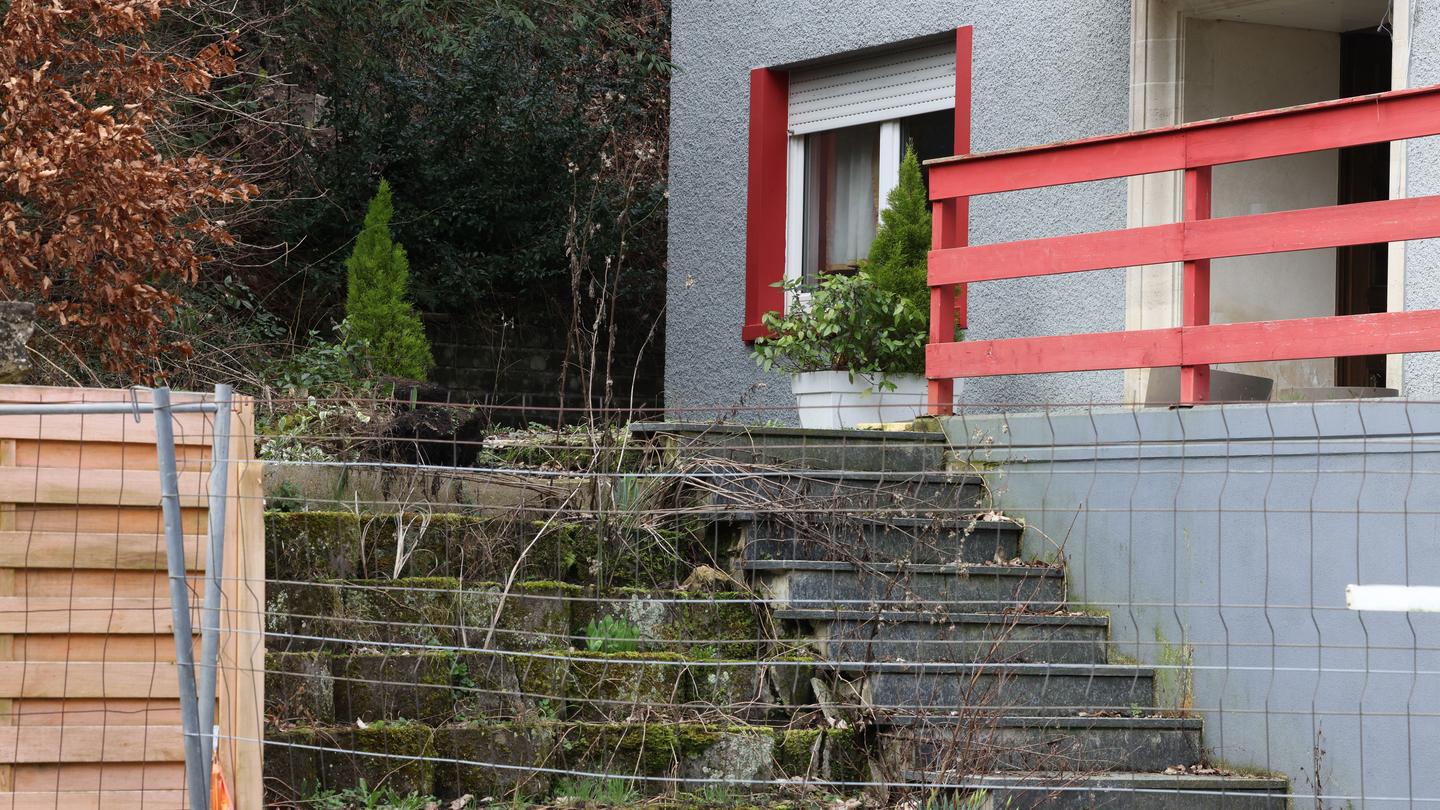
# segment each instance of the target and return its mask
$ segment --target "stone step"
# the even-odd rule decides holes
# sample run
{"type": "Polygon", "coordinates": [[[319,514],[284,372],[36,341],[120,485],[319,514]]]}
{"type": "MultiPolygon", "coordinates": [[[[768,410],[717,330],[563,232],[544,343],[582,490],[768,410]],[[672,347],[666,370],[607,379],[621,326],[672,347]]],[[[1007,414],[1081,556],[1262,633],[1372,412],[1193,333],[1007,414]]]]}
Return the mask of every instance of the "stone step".
{"type": "Polygon", "coordinates": [[[905,780],[918,785],[940,785],[961,782],[987,789],[995,807],[1010,810],[1091,810],[1096,807],[1117,810],[1284,810],[1288,805],[1288,782],[1283,778],[1242,776],[1148,773],[1115,773],[1080,775],[1061,773],[1044,773],[1020,775],[992,774],[977,776],[913,772],[905,774],[905,780]]]}
{"type": "Polygon", "coordinates": [[[951,712],[968,711],[997,717],[1011,715],[1058,715],[1105,711],[1139,713],[1154,709],[1154,669],[1124,665],[1090,664],[1008,664],[908,663],[842,664],[832,666],[851,679],[862,681],[862,702],[881,712],[924,716],[947,715],[951,712]]]}
{"type": "Polygon", "coordinates": [[[1108,716],[1022,717],[977,718],[971,723],[959,717],[914,718],[900,717],[880,721],[886,725],[881,741],[894,762],[904,768],[933,772],[962,770],[973,772],[1020,770],[1080,773],[1120,771],[1159,772],[1176,765],[1190,766],[1202,762],[1202,720],[1191,718],[1108,716]]]}
{"type": "Polygon", "coordinates": [[[980,661],[1095,664],[1106,662],[1108,620],[1102,617],[1073,614],[990,613],[957,613],[918,611],[808,610],[776,610],[775,619],[809,623],[820,655],[834,661],[902,661],[975,662],[980,661]]]}
{"type": "Polygon", "coordinates": [[[982,563],[1011,560],[1019,556],[1023,524],[1003,519],[892,517],[876,518],[830,514],[795,513],[758,520],[747,525],[741,533],[744,559],[789,559],[827,561],[908,562],[921,564],[982,563]]]}
{"type": "Polygon", "coordinates": [[[783,470],[720,465],[704,465],[692,472],[691,486],[703,493],[703,506],[710,510],[713,517],[741,520],[800,512],[827,513],[835,515],[912,517],[919,516],[960,517],[984,508],[985,485],[981,476],[930,471],[910,472],[831,470],[783,470]]]}
{"type": "Polygon", "coordinates": [[[435,726],[399,721],[369,726],[312,726],[267,730],[264,752],[267,794],[273,804],[313,806],[301,800],[317,788],[336,790],[353,787],[360,781],[440,798],[440,806],[473,807],[473,796],[505,796],[513,792],[542,803],[560,780],[555,769],[633,777],[634,799],[674,792],[715,790],[716,780],[737,797],[786,779],[853,783],[866,780],[867,765],[859,729],[781,728],[733,723],[688,723],[658,718],[651,721],[601,723],[530,720],[522,722],[473,721],[435,726]]]}
{"type": "Polygon", "coordinates": [[[905,472],[943,469],[946,444],[943,433],[907,431],[818,430],[783,427],[761,427],[707,423],[654,422],[631,424],[628,430],[637,437],[649,439],[656,452],[671,463],[699,459],[717,459],[743,464],[760,464],[794,468],[905,472]]]}
{"type": "Polygon", "coordinates": [[[1055,610],[1064,600],[1065,580],[1062,568],[1034,565],[903,565],[891,563],[854,564],[842,562],[795,560],[750,560],[742,564],[776,608],[810,608],[821,607],[894,609],[942,606],[951,611],[1000,612],[1021,605],[1037,611],[1055,610]]]}

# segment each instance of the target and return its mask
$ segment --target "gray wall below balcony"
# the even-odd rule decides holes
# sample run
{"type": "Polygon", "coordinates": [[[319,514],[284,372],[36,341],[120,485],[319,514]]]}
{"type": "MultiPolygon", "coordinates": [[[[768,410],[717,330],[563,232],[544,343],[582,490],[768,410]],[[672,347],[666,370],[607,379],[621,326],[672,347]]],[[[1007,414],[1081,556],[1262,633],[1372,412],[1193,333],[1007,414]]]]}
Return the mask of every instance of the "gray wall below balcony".
{"type": "MultiPolygon", "coordinates": [[[[667,406],[674,410],[701,407],[722,410],[741,402],[756,410],[740,413],[743,420],[794,419],[788,379],[759,372],[739,334],[743,316],[749,72],[754,67],[780,65],[974,25],[975,47],[973,146],[979,152],[1128,130],[1131,0],[909,0],[875,3],[800,0],[760,3],[751,0],[673,0],[673,53],[677,68],[672,85],[670,220],[665,379],[667,406]]],[[[971,337],[986,338],[1119,330],[1124,328],[1124,271],[1105,272],[980,285],[973,291],[971,337]]],[[[976,199],[972,209],[972,242],[982,243],[1125,227],[1125,181],[1108,182],[976,199]]],[[[965,397],[972,402],[1117,402],[1123,393],[1120,371],[969,381],[965,397]]]]}
{"type": "MultiPolygon", "coordinates": [[[[1411,0],[1411,45],[1408,87],[1417,88],[1440,83],[1440,3],[1435,0],[1411,0]]],[[[1404,270],[1404,310],[1440,309],[1440,240],[1431,239],[1407,243],[1404,270]]],[[[1405,141],[1406,159],[1406,197],[1416,197],[1440,194],[1440,136],[1405,141]]],[[[1440,354],[1409,354],[1403,360],[1403,392],[1407,397],[1432,401],[1440,400],[1440,354]]]]}
{"type": "MultiPolygon", "coordinates": [[[[1313,793],[1314,747],[1323,747],[1322,784],[1326,795],[1368,797],[1364,807],[1408,807],[1410,797],[1440,800],[1440,720],[1440,614],[1357,613],[1344,609],[1347,584],[1440,585],[1440,405],[1392,400],[1057,413],[1045,412],[955,416],[944,425],[959,457],[1000,464],[991,480],[997,507],[1028,522],[1027,553],[1046,554],[1064,548],[1071,601],[1110,611],[1115,648],[1148,664],[1190,664],[1193,706],[1205,716],[1205,745],[1221,763],[1279,771],[1291,777],[1296,793],[1313,793]]],[[[1180,703],[1181,682],[1173,668],[1162,680],[1168,705],[1180,703]]]]}

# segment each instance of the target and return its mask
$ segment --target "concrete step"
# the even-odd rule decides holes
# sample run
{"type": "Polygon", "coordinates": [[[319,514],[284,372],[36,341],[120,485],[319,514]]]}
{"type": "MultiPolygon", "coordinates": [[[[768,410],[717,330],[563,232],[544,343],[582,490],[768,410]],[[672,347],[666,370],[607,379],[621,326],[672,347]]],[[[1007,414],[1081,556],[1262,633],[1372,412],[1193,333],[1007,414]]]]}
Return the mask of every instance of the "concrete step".
{"type": "Polygon", "coordinates": [[[906,781],[921,785],[941,785],[955,783],[978,786],[988,791],[995,807],[1010,810],[1091,810],[1096,807],[1117,810],[1284,810],[1288,805],[1288,782],[1281,778],[1241,776],[1149,773],[1115,773],[1080,775],[1061,773],[963,775],[956,774],[913,772],[905,774],[906,781]]]}
{"type": "Polygon", "coordinates": [[[775,619],[804,622],[812,627],[819,654],[833,661],[1012,662],[1105,664],[1108,619],[1085,615],[1010,613],[951,613],[936,611],[871,611],[838,609],[776,610],[775,619]]]}
{"type": "Polygon", "coordinates": [[[982,563],[1011,560],[1019,556],[1023,525],[1009,520],[984,520],[976,518],[930,518],[891,516],[882,518],[830,514],[796,513],[757,520],[746,525],[741,534],[745,559],[789,559],[827,561],[908,562],[921,564],[982,563]]]}
{"type": "Polygon", "coordinates": [[[943,469],[946,444],[943,433],[906,431],[810,430],[797,428],[674,422],[634,423],[628,427],[632,435],[647,439],[664,459],[672,462],[699,459],[715,459],[744,464],[758,464],[807,469],[864,470],[905,472],[943,469]]]}
{"type": "Polygon", "coordinates": [[[703,505],[716,517],[740,520],[804,512],[854,516],[939,517],[958,518],[982,509],[986,499],[983,479],[976,475],[929,471],[911,472],[831,470],[788,470],[705,464],[692,471],[691,486],[703,494],[703,505]]]}
{"type": "Polygon", "coordinates": [[[894,609],[940,607],[950,611],[999,612],[1022,605],[1037,611],[1055,610],[1064,600],[1064,571],[1058,567],[1015,565],[903,565],[891,563],[856,564],[841,562],[797,560],[750,560],[741,565],[777,608],[810,608],[821,607],[894,609]]]}
{"type": "Polygon", "coordinates": [[[883,745],[894,761],[903,768],[932,772],[953,771],[1043,771],[1081,773],[1121,771],[1162,772],[1170,766],[1199,764],[1202,760],[1202,721],[1197,718],[1143,717],[1018,717],[980,718],[968,723],[962,717],[892,718],[881,733],[883,745]]]}
{"type": "Polygon", "coordinates": [[[1137,713],[1151,711],[1154,704],[1154,669],[1124,665],[1088,664],[1025,664],[891,663],[857,664],[847,662],[831,666],[853,681],[862,681],[862,701],[882,713],[934,716],[967,710],[996,717],[1014,715],[1060,715],[1104,711],[1137,713]]]}

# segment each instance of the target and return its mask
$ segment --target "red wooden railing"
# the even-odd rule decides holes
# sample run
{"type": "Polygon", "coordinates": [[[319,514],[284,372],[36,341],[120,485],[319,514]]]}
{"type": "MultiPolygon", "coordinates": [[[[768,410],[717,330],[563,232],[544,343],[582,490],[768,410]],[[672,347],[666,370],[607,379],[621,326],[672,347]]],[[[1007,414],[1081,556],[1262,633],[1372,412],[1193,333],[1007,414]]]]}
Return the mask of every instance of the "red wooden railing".
{"type": "Polygon", "coordinates": [[[930,196],[937,210],[929,264],[931,332],[926,361],[932,414],[951,412],[953,378],[1171,366],[1181,367],[1181,402],[1208,401],[1211,364],[1440,351],[1440,309],[1210,325],[1210,260],[1220,258],[1440,237],[1440,196],[1379,201],[1301,210],[1210,219],[1211,166],[1440,134],[1440,89],[1439,85],[1058,144],[952,158],[930,165],[930,196]],[[1173,262],[1183,262],[1182,326],[1172,328],[1061,336],[953,342],[957,284],[1173,262]],[[1175,224],[967,247],[965,211],[972,196],[1168,171],[1184,171],[1184,220],[1175,224]]]}

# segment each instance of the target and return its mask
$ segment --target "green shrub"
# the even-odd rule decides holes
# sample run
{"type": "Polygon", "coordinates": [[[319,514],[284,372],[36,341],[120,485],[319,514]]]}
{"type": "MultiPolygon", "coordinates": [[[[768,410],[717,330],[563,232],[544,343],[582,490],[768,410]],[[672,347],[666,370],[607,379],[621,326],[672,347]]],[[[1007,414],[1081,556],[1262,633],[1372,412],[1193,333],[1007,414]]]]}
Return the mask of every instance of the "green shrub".
{"type": "Polygon", "coordinates": [[[796,372],[835,370],[850,372],[852,379],[856,373],[917,374],[924,373],[924,350],[928,335],[928,305],[922,309],[907,299],[883,291],[864,270],[854,276],[826,275],[817,285],[805,286],[798,278],[782,284],[791,303],[784,314],[769,312],[763,322],[769,334],[754,341],[753,357],[763,369],[796,372]],[[809,293],[809,302],[794,302],[791,296],[803,292],[809,293]]]}
{"type": "Polygon", "coordinates": [[[597,621],[592,619],[585,628],[587,649],[592,652],[610,653],[635,652],[639,649],[640,630],[628,621],[610,616],[606,616],[597,621]]]}
{"type": "Polygon", "coordinates": [[[346,337],[366,346],[372,366],[378,373],[423,381],[434,364],[431,349],[420,319],[408,300],[409,266],[404,248],[393,241],[390,229],[393,207],[390,186],[383,179],[375,196],[370,202],[363,228],[347,261],[346,337]]]}
{"type": "Polygon", "coordinates": [[[927,282],[927,263],[932,234],[932,219],[917,157],[913,145],[908,145],[900,168],[899,183],[888,195],[885,209],[881,213],[881,223],[870,249],[865,267],[879,289],[891,295],[907,300],[922,311],[928,311],[930,294],[927,282]]]}

